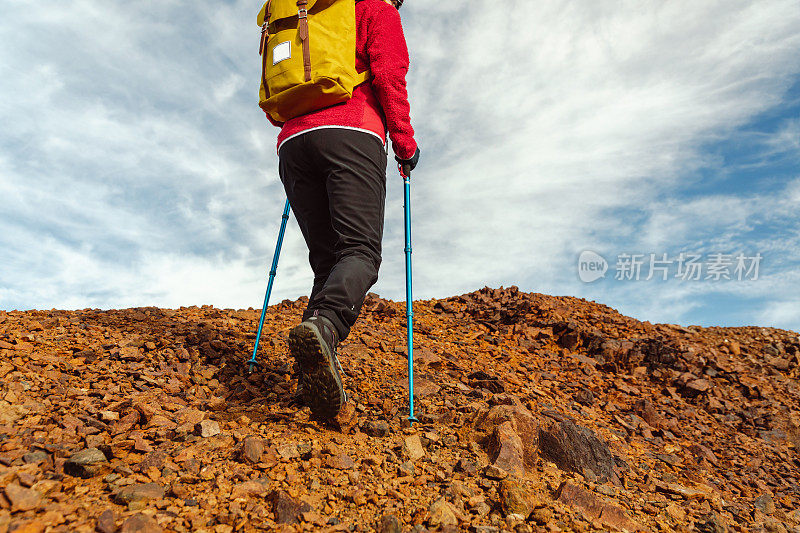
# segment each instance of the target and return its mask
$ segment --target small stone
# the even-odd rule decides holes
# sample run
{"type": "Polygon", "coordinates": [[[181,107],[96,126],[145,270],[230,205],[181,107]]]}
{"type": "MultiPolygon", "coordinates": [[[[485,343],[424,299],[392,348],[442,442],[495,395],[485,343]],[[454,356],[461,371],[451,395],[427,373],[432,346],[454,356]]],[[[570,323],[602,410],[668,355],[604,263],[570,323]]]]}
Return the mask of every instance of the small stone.
{"type": "Polygon", "coordinates": [[[718,461],[717,457],[711,449],[699,443],[695,443],[688,446],[687,450],[693,454],[695,458],[698,462],[704,459],[713,465],[716,465],[718,461]]]}
{"type": "Polygon", "coordinates": [[[741,348],[740,344],[736,341],[730,341],[728,345],[731,354],[739,356],[741,353],[741,348]]]}
{"type": "Polygon", "coordinates": [[[154,519],[147,516],[141,513],[138,513],[128,518],[122,525],[118,533],[162,533],[163,530],[154,519]]]}
{"type": "Polygon", "coordinates": [[[145,483],[143,484],[136,484],[123,487],[117,492],[114,498],[117,503],[122,504],[129,504],[133,502],[143,502],[160,499],[164,497],[165,491],[164,487],[156,483],[145,483]]]}
{"type": "Polygon", "coordinates": [[[136,424],[140,422],[141,416],[139,412],[133,409],[132,411],[114,423],[112,429],[112,433],[116,435],[117,434],[125,433],[131,430],[136,424]]]}
{"type": "Polygon", "coordinates": [[[96,526],[96,530],[100,533],[115,533],[117,530],[115,522],[116,522],[116,516],[113,510],[107,508],[99,517],[96,526]]]}
{"type": "Polygon", "coordinates": [[[405,438],[403,444],[403,451],[404,455],[413,461],[415,461],[425,456],[425,451],[422,445],[419,435],[415,434],[405,438]]]}
{"type": "MultiPolygon", "coordinates": [[[[375,421],[369,421],[365,424],[363,429],[365,434],[375,437],[384,437],[388,435],[390,431],[390,428],[387,422],[382,420],[375,421]]],[[[394,516],[392,515],[386,515],[389,516],[394,516]]]]}
{"type": "Polygon", "coordinates": [[[664,509],[665,513],[671,518],[675,521],[679,523],[684,523],[686,516],[686,511],[676,503],[672,502],[664,509]]]}
{"type": "Polygon", "coordinates": [[[309,504],[297,500],[293,498],[287,493],[281,490],[276,490],[269,494],[268,499],[272,505],[272,509],[275,516],[276,522],[286,524],[296,524],[300,523],[302,513],[312,510],[309,504]]]}
{"type": "Polygon", "coordinates": [[[429,515],[427,523],[430,527],[454,526],[458,524],[458,521],[454,510],[449,502],[444,498],[440,498],[429,507],[429,515]]]}
{"type": "Polygon", "coordinates": [[[340,454],[326,457],[326,465],[331,468],[343,470],[347,470],[355,468],[355,463],[350,457],[350,456],[344,453],[340,454]]]}
{"type": "Polygon", "coordinates": [[[31,488],[35,490],[44,495],[49,494],[53,492],[60,492],[63,486],[61,482],[54,480],[47,479],[36,482],[31,488]]]}
{"type": "Polygon", "coordinates": [[[262,456],[264,451],[264,446],[262,440],[256,437],[247,437],[242,441],[241,456],[245,462],[256,463],[260,462],[262,456]]]}
{"type": "Polygon", "coordinates": [[[267,492],[267,487],[263,484],[257,481],[248,481],[240,483],[233,486],[231,493],[231,499],[244,498],[253,495],[260,496],[267,492]]]}
{"type": "Polygon", "coordinates": [[[772,517],[766,517],[763,522],[763,526],[764,530],[769,533],[787,533],[787,530],[782,523],[778,520],[772,517]]]}
{"type": "Polygon", "coordinates": [[[391,514],[386,514],[381,519],[380,524],[378,529],[379,533],[401,533],[402,531],[401,525],[399,520],[396,516],[391,514]]]}
{"type": "Polygon", "coordinates": [[[354,402],[346,402],[334,418],[334,422],[338,425],[340,430],[344,433],[349,433],[351,429],[355,427],[358,422],[356,408],[354,402]]]}
{"type": "Polygon", "coordinates": [[[483,474],[486,478],[496,480],[500,480],[504,479],[508,476],[508,472],[497,466],[492,463],[484,468],[483,474]]]}
{"type": "Polygon", "coordinates": [[[519,515],[525,518],[529,515],[533,508],[533,503],[531,495],[517,482],[511,479],[503,479],[499,485],[499,493],[501,506],[505,515],[519,515]]]}
{"type": "Polygon", "coordinates": [[[649,425],[654,428],[658,428],[662,426],[662,419],[652,402],[646,399],[638,399],[634,405],[634,413],[640,417],[649,425]]]}
{"type": "Polygon", "coordinates": [[[206,413],[197,409],[191,408],[185,408],[175,412],[174,421],[180,426],[187,425],[196,426],[206,417],[206,413]]]}
{"type": "Polygon", "coordinates": [[[9,484],[5,489],[5,494],[11,504],[11,512],[24,511],[28,511],[37,508],[43,496],[36,490],[22,487],[17,484],[9,484]]]}
{"type": "Polygon", "coordinates": [[[87,479],[99,474],[107,465],[107,460],[103,452],[96,448],[87,448],[70,456],[64,464],[64,472],[70,475],[87,479]]]}
{"type": "Polygon", "coordinates": [[[773,499],[767,494],[762,494],[755,499],[753,503],[754,508],[759,510],[768,515],[775,513],[775,507],[773,499]]]}
{"type": "Polygon", "coordinates": [[[534,510],[530,516],[533,521],[540,525],[545,525],[550,523],[553,519],[553,512],[550,508],[546,507],[541,507],[534,510]]]}
{"type": "Polygon", "coordinates": [[[276,449],[278,456],[284,459],[289,460],[298,458],[300,455],[297,445],[291,442],[284,442],[277,445],[276,449]]]}
{"type": "Polygon", "coordinates": [[[188,499],[190,496],[190,490],[185,484],[181,483],[173,483],[170,488],[170,493],[173,497],[184,500],[188,499]]]}
{"type": "Polygon", "coordinates": [[[462,472],[470,477],[478,473],[478,466],[476,462],[471,460],[462,458],[456,463],[455,467],[455,471],[462,472]]]}
{"type": "Polygon", "coordinates": [[[410,476],[414,476],[416,470],[413,462],[409,460],[397,466],[397,472],[398,476],[403,477],[410,476]]]}
{"type": "Polygon", "coordinates": [[[691,396],[695,396],[708,391],[712,386],[711,382],[704,378],[691,380],[685,384],[685,388],[686,392],[691,396]]]}
{"type": "Polygon", "coordinates": [[[703,499],[707,497],[706,493],[700,490],[694,489],[675,483],[668,483],[656,482],[655,485],[656,490],[664,493],[677,495],[682,497],[685,499],[703,499]]]}
{"type": "Polygon", "coordinates": [[[44,462],[49,458],[49,454],[42,450],[34,450],[34,451],[27,453],[23,455],[23,461],[27,464],[38,464],[44,462]]]}
{"type": "Polygon", "coordinates": [[[30,488],[36,483],[36,478],[31,474],[27,472],[18,472],[17,477],[19,482],[22,486],[30,488]]]}
{"type": "MultiPolygon", "coordinates": [[[[424,378],[419,378],[415,380],[414,387],[414,396],[416,397],[423,398],[437,394],[442,389],[439,385],[432,381],[424,378]]],[[[407,391],[407,380],[404,379],[405,384],[405,388],[407,391]]]]}
{"type": "Polygon", "coordinates": [[[573,399],[577,402],[583,405],[587,406],[591,406],[594,402],[595,399],[593,394],[590,390],[586,389],[582,389],[573,395],[573,399]]]}
{"type": "Polygon", "coordinates": [[[701,519],[694,524],[696,530],[705,533],[727,533],[728,529],[725,520],[718,516],[716,512],[712,512],[701,519]]]}
{"type": "Polygon", "coordinates": [[[202,420],[196,427],[196,431],[198,435],[204,438],[212,437],[220,434],[221,432],[220,426],[218,422],[214,420],[202,420]]]}

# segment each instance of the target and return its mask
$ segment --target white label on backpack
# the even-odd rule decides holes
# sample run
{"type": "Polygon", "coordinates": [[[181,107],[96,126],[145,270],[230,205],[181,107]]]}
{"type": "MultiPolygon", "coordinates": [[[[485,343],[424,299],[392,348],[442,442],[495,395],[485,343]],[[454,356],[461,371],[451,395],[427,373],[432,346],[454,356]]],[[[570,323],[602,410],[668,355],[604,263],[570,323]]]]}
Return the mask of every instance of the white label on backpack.
{"type": "Polygon", "coordinates": [[[273,50],[273,65],[285,60],[291,58],[291,41],[286,41],[276,45],[273,50]]]}

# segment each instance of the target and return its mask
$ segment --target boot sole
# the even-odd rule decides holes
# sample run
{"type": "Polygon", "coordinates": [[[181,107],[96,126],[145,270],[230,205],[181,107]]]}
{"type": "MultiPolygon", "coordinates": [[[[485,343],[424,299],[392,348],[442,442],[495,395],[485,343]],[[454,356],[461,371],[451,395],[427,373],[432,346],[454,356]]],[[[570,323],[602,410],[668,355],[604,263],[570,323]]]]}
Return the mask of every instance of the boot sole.
{"type": "Polygon", "coordinates": [[[344,389],[333,356],[316,327],[300,324],[291,330],[288,341],[290,352],[300,365],[302,371],[301,384],[304,403],[311,408],[312,414],[320,418],[329,419],[335,418],[345,401],[344,389]]]}

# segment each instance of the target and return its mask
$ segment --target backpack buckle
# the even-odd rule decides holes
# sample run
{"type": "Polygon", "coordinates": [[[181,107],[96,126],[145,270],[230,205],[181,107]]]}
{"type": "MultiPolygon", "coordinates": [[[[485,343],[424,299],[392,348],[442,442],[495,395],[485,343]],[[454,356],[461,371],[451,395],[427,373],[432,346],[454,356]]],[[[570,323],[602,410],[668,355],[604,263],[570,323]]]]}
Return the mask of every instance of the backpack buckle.
{"type": "Polygon", "coordinates": [[[268,23],[265,21],[262,27],[261,34],[260,44],[259,49],[259,55],[262,55],[264,51],[265,37],[268,37],[269,33],[268,32],[268,23]]]}
{"type": "Polygon", "coordinates": [[[298,11],[298,18],[303,19],[307,18],[307,9],[305,8],[300,8],[298,11]]]}

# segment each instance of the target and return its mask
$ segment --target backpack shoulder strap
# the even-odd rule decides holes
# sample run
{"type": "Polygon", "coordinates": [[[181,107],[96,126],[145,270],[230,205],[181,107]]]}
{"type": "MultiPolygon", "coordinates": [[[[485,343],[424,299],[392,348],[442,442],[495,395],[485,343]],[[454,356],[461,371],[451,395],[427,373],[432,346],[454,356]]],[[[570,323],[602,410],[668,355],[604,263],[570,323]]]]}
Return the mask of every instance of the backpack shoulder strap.
{"type": "Polygon", "coordinates": [[[357,73],[355,77],[355,85],[357,86],[362,84],[371,80],[372,76],[370,69],[362,72],[357,73]]]}

